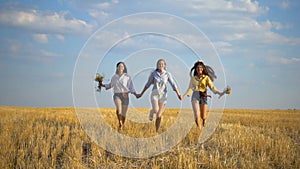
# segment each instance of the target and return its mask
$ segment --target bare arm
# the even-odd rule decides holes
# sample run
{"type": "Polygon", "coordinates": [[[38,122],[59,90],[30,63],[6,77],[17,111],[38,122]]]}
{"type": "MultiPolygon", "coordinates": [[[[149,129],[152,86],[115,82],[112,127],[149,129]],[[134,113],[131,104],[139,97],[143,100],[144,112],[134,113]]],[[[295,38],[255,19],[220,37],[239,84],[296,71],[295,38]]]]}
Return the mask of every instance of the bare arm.
{"type": "Polygon", "coordinates": [[[140,94],[136,94],[137,99],[138,98],[142,97],[142,96],[144,93],[149,87],[147,86],[146,85],[140,94]]]}
{"type": "Polygon", "coordinates": [[[177,95],[179,100],[182,100],[182,97],[177,87],[175,90],[175,91],[177,95]]]}
{"type": "Polygon", "coordinates": [[[187,89],[186,93],[182,96],[181,95],[181,100],[183,100],[186,96],[190,96],[192,94],[193,90],[193,81],[192,76],[191,76],[188,89],[187,89]]]}

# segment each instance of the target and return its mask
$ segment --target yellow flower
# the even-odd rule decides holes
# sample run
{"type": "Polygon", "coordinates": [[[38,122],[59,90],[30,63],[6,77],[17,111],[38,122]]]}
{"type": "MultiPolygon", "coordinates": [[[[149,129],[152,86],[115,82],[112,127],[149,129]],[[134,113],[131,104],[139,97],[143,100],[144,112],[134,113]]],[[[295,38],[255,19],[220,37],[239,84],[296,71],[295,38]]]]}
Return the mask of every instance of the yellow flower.
{"type": "Polygon", "coordinates": [[[96,82],[98,82],[98,87],[97,91],[101,92],[101,88],[104,77],[105,76],[98,74],[100,73],[97,73],[95,79],[96,82]]]}
{"type": "Polygon", "coordinates": [[[230,94],[231,92],[231,88],[228,86],[226,90],[226,94],[230,94]]]}
{"type": "Polygon", "coordinates": [[[105,77],[97,73],[95,79],[95,81],[100,82],[102,82],[104,78],[105,77]]]}

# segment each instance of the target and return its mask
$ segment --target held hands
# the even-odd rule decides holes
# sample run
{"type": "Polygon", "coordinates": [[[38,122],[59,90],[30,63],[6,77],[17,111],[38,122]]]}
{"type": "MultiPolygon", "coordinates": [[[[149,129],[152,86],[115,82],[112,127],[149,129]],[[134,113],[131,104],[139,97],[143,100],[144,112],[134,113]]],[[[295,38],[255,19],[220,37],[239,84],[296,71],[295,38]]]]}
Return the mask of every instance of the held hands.
{"type": "MultiPolygon", "coordinates": [[[[143,94],[142,93],[138,94],[137,93],[133,93],[138,100],[141,96],[142,97],[143,94]]],[[[182,96],[179,94],[177,95],[179,100],[182,100],[183,98],[183,96],[182,96]]]]}
{"type": "Polygon", "coordinates": [[[182,100],[186,97],[184,95],[182,96],[181,94],[179,99],[182,100]]]}
{"type": "Polygon", "coordinates": [[[181,95],[180,98],[180,100],[183,100],[187,95],[189,98],[189,95],[185,94],[186,95],[181,95]]]}
{"type": "Polygon", "coordinates": [[[139,99],[142,95],[143,94],[135,94],[136,98],[139,99]]]}

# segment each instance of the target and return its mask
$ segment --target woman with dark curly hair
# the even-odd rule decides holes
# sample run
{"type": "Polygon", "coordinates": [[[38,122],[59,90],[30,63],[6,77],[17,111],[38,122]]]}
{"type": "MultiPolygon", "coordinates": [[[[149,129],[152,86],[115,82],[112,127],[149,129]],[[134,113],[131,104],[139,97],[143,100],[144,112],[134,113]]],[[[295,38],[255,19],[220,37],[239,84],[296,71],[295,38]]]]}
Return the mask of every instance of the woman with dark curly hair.
{"type": "Polygon", "coordinates": [[[195,121],[200,130],[202,126],[206,126],[207,110],[207,97],[212,97],[209,95],[207,95],[207,86],[209,87],[211,91],[215,94],[219,94],[220,96],[224,94],[223,92],[219,92],[217,88],[214,86],[213,81],[216,77],[212,68],[208,66],[204,66],[206,65],[201,61],[197,61],[191,69],[190,74],[191,77],[189,86],[186,92],[180,99],[184,99],[184,97],[192,95],[191,101],[194,114],[195,121]],[[201,120],[202,118],[202,122],[201,124],[201,120]]]}

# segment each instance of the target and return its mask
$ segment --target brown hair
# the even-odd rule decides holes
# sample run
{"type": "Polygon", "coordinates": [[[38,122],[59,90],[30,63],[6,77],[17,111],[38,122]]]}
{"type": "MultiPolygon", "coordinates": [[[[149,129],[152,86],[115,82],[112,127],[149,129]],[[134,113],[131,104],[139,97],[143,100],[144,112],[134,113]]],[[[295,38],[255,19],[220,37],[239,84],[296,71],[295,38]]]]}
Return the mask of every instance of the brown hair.
{"type": "Polygon", "coordinates": [[[203,68],[203,73],[204,75],[208,75],[213,82],[215,78],[216,80],[217,76],[215,74],[214,70],[209,66],[205,65],[202,61],[197,61],[191,69],[190,71],[191,75],[193,72],[193,76],[197,76],[198,75],[196,70],[194,70],[198,67],[197,66],[201,65],[203,68]]]}
{"type": "Polygon", "coordinates": [[[118,72],[118,66],[121,64],[125,65],[124,66],[124,73],[127,73],[127,68],[124,62],[118,62],[116,66],[116,75],[118,72]]]}

